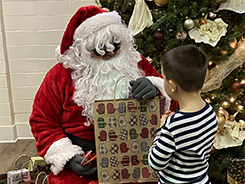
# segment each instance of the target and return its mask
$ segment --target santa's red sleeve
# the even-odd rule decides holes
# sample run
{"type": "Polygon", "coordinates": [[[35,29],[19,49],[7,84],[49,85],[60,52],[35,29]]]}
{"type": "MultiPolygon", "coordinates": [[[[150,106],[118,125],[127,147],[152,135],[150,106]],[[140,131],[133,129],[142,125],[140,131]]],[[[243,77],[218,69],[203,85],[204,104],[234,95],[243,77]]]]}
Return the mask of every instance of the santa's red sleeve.
{"type": "Polygon", "coordinates": [[[141,59],[142,59],[138,64],[139,67],[145,72],[145,76],[155,85],[164,97],[165,95],[166,100],[165,101],[165,109],[167,110],[174,111],[176,110],[178,106],[178,102],[174,100],[171,100],[171,99],[167,94],[165,91],[164,86],[164,80],[161,74],[157,72],[155,68],[152,65],[145,57],[141,55],[141,59]]]}
{"type": "Polygon", "coordinates": [[[67,94],[71,94],[73,89],[71,80],[69,70],[64,69],[62,65],[57,64],[48,72],[43,81],[35,97],[33,105],[33,110],[29,120],[31,126],[31,130],[36,140],[36,145],[38,153],[40,156],[44,157],[47,163],[52,164],[51,167],[52,172],[56,175],[62,170],[68,160],[69,160],[74,156],[78,154],[83,154],[83,151],[81,147],[72,144],[72,142],[67,137],[63,130],[64,123],[61,122],[64,121],[63,115],[65,110],[64,104],[68,97],[67,94]]]}

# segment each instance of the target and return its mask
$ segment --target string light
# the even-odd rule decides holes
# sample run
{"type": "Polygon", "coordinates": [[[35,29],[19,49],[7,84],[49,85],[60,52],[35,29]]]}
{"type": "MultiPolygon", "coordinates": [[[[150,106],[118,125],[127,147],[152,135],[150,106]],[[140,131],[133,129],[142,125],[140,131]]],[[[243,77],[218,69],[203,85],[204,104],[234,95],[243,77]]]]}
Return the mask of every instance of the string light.
{"type": "Polygon", "coordinates": [[[148,62],[152,63],[153,59],[148,56],[145,58],[149,61],[148,62]]]}
{"type": "Polygon", "coordinates": [[[241,79],[241,83],[240,81],[241,85],[245,84],[245,79],[243,79],[242,81],[241,79]]]}
{"type": "Polygon", "coordinates": [[[228,106],[229,103],[225,101],[223,102],[223,106],[226,106],[224,107],[228,106]]]}
{"type": "Polygon", "coordinates": [[[232,96],[230,99],[230,102],[234,102],[235,100],[234,96],[233,98],[232,96]]]}
{"type": "Polygon", "coordinates": [[[225,55],[229,53],[226,51],[221,51],[221,54],[225,55]]]}
{"type": "Polygon", "coordinates": [[[243,110],[244,107],[241,105],[239,105],[238,108],[239,111],[243,110]]]}
{"type": "Polygon", "coordinates": [[[216,16],[216,14],[212,12],[209,12],[209,17],[211,18],[215,18],[216,16]]]}
{"type": "Polygon", "coordinates": [[[234,49],[236,48],[237,44],[237,40],[235,38],[235,41],[231,43],[230,42],[230,47],[234,49]]]}
{"type": "Polygon", "coordinates": [[[212,61],[209,61],[208,64],[209,65],[211,66],[213,64],[212,61]]]}
{"type": "Polygon", "coordinates": [[[223,113],[223,109],[220,105],[219,109],[219,113],[222,114],[223,113]]]}
{"type": "Polygon", "coordinates": [[[216,96],[216,94],[213,94],[211,98],[212,99],[214,99],[216,96]]]}
{"type": "Polygon", "coordinates": [[[211,100],[208,98],[207,98],[204,100],[208,103],[211,103],[211,100]]]}

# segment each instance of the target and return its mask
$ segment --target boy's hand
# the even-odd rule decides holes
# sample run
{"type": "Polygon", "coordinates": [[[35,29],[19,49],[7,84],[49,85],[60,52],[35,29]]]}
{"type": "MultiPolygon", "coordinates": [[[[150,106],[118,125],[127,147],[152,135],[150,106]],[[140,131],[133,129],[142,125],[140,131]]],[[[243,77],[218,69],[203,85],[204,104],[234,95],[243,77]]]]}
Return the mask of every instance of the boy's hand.
{"type": "Polygon", "coordinates": [[[169,110],[165,112],[166,113],[162,115],[160,121],[160,127],[162,127],[165,122],[167,118],[173,114],[175,113],[169,110]]]}

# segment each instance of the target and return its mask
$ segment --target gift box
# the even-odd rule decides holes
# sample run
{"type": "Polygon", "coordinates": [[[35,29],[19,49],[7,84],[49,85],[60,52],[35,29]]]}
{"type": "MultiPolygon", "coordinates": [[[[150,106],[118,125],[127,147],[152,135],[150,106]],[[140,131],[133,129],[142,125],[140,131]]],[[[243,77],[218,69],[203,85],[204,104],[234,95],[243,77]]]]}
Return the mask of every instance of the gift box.
{"type": "Polygon", "coordinates": [[[28,169],[24,168],[25,169],[21,169],[9,171],[7,173],[7,184],[18,184],[24,181],[24,182],[28,182],[31,181],[30,172],[28,169]]]}
{"type": "Polygon", "coordinates": [[[245,158],[238,159],[234,158],[236,159],[230,159],[229,162],[227,172],[227,182],[230,184],[244,184],[245,182],[245,158]]]}
{"type": "Polygon", "coordinates": [[[117,99],[98,101],[93,103],[94,122],[97,162],[98,180],[100,184],[114,183],[151,182],[158,182],[158,177],[149,165],[147,160],[149,148],[152,144],[155,137],[156,129],[160,128],[160,122],[161,116],[165,111],[165,96],[157,96],[156,98],[147,100],[138,100],[130,98],[128,99],[117,99]]]}

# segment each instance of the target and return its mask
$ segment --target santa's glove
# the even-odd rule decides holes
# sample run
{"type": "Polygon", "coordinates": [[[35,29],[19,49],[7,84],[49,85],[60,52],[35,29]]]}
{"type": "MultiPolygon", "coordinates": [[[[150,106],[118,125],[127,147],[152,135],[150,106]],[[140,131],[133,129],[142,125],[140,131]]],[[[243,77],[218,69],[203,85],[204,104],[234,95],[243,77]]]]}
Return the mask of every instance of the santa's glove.
{"type": "Polygon", "coordinates": [[[132,97],[138,100],[145,99],[150,99],[156,97],[158,95],[158,91],[157,89],[149,79],[144,77],[143,77],[136,79],[136,81],[130,81],[130,84],[132,88],[131,90],[132,94],[132,97]]]}
{"type": "MultiPolygon", "coordinates": [[[[68,163],[69,167],[76,173],[79,175],[84,176],[89,176],[95,174],[97,172],[97,168],[96,167],[92,167],[92,162],[89,163],[84,166],[81,165],[81,163],[83,159],[82,155],[77,155],[73,157],[68,163]]],[[[87,161],[86,159],[84,163],[87,161]]]]}

